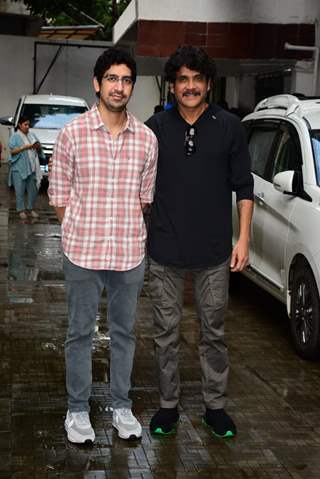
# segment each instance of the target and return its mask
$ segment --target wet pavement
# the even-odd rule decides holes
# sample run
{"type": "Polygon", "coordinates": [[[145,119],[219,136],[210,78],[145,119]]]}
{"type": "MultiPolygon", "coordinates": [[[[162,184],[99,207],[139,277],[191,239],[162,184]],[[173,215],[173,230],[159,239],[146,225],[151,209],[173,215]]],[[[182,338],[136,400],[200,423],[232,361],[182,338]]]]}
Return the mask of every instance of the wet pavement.
{"type": "Polygon", "coordinates": [[[134,409],[143,426],[142,441],[125,442],[118,438],[111,426],[111,412],[104,409],[110,405],[109,378],[109,341],[106,317],[106,299],[102,298],[94,344],[93,371],[94,379],[91,416],[97,438],[93,447],[71,445],[66,439],[63,426],[66,404],[63,345],[67,322],[67,314],[60,245],[60,228],[44,192],[39,197],[37,206],[41,219],[23,223],[15,212],[13,192],[5,186],[6,169],[4,165],[0,171],[0,479],[126,479],[192,479],[196,478],[233,479],[247,478],[280,479],[320,479],[320,364],[303,362],[292,350],[285,308],[239,275],[233,283],[226,323],[231,369],[230,373],[228,410],[238,425],[238,435],[235,439],[221,440],[213,438],[200,422],[203,411],[197,350],[198,327],[189,283],[187,288],[183,322],[181,326],[181,377],[182,381],[181,422],[176,436],[165,438],[151,437],[148,428],[150,418],[158,406],[157,384],[153,359],[151,312],[147,279],[139,305],[137,324],[137,343],[132,394],[134,409]]]}

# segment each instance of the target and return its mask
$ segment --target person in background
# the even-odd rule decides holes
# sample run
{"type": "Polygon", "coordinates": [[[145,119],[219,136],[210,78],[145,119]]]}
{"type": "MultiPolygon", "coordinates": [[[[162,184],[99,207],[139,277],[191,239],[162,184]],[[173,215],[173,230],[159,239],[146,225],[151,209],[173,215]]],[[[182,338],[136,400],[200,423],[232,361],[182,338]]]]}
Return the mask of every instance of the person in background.
{"type": "Polygon", "coordinates": [[[9,171],[8,186],[14,186],[16,197],[16,209],[21,219],[26,220],[29,215],[34,218],[39,218],[38,213],[33,209],[41,182],[42,176],[39,160],[39,155],[43,160],[45,157],[41,145],[35,134],[30,132],[30,122],[27,117],[21,116],[19,120],[17,129],[10,138],[9,143],[9,171]],[[24,196],[26,191],[27,193],[27,209],[25,206],[24,196]]]}
{"type": "Polygon", "coordinates": [[[199,348],[203,398],[205,409],[203,420],[215,435],[222,437],[233,437],[236,433],[236,426],[225,410],[227,381],[229,371],[227,348],[224,335],[224,318],[228,300],[229,271],[241,271],[247,266],[250,229],[253,207],[253,182],[245,133],[238,118],[216,105],[207,103],[207,94],[212,86],[215,68],[214,63],[202,49],[188,45],[180,48],[172,54],[165,66],[165,74],[176,103],[170,110],[158,113],[145,122],[154,132],[158,140],[159,154],[155,194],[151,211],[148,241],[148,251],[150,258],[150,294],[153,307],[155,352],[160,391],[160,408],[153,417],[150,424],[151,432],[157,434],[170,434],[175,432],[179,417],[178,405],[180,394],[180,383],[178,367],[179,347],[179,325],[182,315],[184,278],[187,271],[191,271],[194,279],[195,296],[200,325],[200,341],[199,348]],[[232,250],[232,190],[236,192],[240,227],[240,235],[232,250]]]}
{"type": "Polygon", "coordinates": [[[95,440],[95,434],[89,418],[92,377],[92,341],[101,293],[105,287],[107,291],[108,322],[111,340],[111,392],[113,413],[112,424],[122,439],[140,438],[142,434],[141,425],[130,409],[132,402],[129,395],[135,346],[134,326],[137,302],[144,281],[146,229],[142,211],[153,199],[158,151],[156,138],[152,131],[127,111],[126,106],[131,97],[136,79],[136,65],[134,60],[126,51],[116,48],[109,48],[97,60],[94,70],[93,84],[98,100],[91,110],[81,115],[62,129],[56,142],[52,159],[48,193],[62,227],[63,266],[65,275],[69,310],[69,326],[65,345],[66,381],[68,396],[68,408],[65,424],[68,440],[78,443],[95,440]]]}
{"type": "Polygon", "coordinates": [[[154,114],[158,113],[164,110],[164,106],[160,104],[159,104],[155,106],[154,109],[154,114]]]}

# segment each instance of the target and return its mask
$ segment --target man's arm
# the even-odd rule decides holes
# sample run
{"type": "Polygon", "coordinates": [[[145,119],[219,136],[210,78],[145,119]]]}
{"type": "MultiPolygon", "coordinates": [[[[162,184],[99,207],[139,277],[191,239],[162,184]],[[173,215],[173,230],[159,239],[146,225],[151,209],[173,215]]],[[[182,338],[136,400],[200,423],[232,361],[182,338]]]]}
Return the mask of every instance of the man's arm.
{"type": "Polygon", "coordinates": [[[230,268],[232,272],[240,272],[247,266],[249,257],[250,228],[253,212],[253,200],[244,199],[237,202],[238,213],[239,219],[239,238],[233,249],[231,259],[230,268]]]}
{"type": "MultiPolygon", "coordinates": [[[[66,207],[54,207],[59,223],[62,224],[62,223],[64,216],[66,207]]],[[[50,174],[52,170],[52,166],[53,162],[52,157],[50,157],[48,163],[48,170],[49,174],[50,174]]]]}
{"type": "Polygon", "coordinates": [[[142,211],[145,213],[148,209],[148,206],[152,203],[155,185],[157,167],[158,153],[158,144],[156,136],[151,132],[150,132],[152,136],[149,140],[149,146],[145,166],[142,174],[140,192],[140,199],[142,211]]]}
{"type": "Polygon", "coordinates": [[[54,147],[53,155],[49,161],[49,189],[48,187],[49,204],[54,207],[58,219],[61,224],[63,222],[66,207],[69,203],[69,199],[73,178],[73,145],[72,138],[70,138],[66,129],[62,129],[59,134],[54,147]]]}

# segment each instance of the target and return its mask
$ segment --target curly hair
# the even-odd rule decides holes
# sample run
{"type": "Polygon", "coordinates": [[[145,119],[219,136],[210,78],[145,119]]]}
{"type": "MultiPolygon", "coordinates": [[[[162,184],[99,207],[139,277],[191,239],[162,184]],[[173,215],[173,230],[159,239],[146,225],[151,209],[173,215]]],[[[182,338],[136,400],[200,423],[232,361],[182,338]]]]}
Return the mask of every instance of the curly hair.
{"type": "Polygon", "coordinates": [[[136,80],[136,63],[133,57],[127,51],[120,48],[112,47],[103,52],[98,58],[95,65],[93,75],[97,80],[100,86],[102,81],[103,76],[108,69],[113,65],[117,65],[124,64],[131,70],[131,75],[134,83],[136,80]]]}
{"type": "Polygon", "coordinates": [[[171,83],[174,83],[176,79],[176,75],[179,69],[184,66],[192,70],[197,71],[205,75],[205,76],[208,81],[214,79],[216,72],[216,66],[214,60],[210,58],[202,48],[190,45],[183,45],[178,47],[176,51],[170,56],[165,65],[165,79],[171,83]]]}

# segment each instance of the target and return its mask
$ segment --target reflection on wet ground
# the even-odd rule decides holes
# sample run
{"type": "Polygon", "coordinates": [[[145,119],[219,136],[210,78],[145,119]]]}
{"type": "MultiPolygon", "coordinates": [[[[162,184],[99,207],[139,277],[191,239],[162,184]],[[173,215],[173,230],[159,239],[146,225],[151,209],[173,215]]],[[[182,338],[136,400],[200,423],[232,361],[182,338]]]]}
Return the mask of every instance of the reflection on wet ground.
{"type": "Polygon", "coordinates": [[[182,382],[181,423],[176,437],[156,438],[151,436],[148,429],[149,419],[158,406],[157,383],[153,360],[152,326],[147,278],[139,306],[137,325],[137,345],[132,394],[135,411],[143,425],[142,441],[126,442],[118,439],[111,426],[109,383],[109,351],[110,341],[106,319],[106,297],[102,298],[94,341],[93,372],[92,420],[97,438],[94,447],[76,446],[68,443],[64,435],[63,423],[66,406],[63,347],[67,318],[64,282],[61,267],[60,228],[44,194],[40,195],[38,206],[40,220],[22,223],[15,212],[13,193],[5,187],[5,167],[0,169],[0,427],[0,479],[102,479],[109,478],[170,479],[207,478],[320,479],[320,372],[318,363],[307,363],[298,358],[291,348],[284,307],[240,276],[233,285],[226,325],[231,365],[228,409],[238,424],[239,436],[232,440],[216,440],[201,425],[202,404],[197,346],[198,326],[191,298],[191,289],[187,288],[184,319],[181,328],[181,376],[182,382]]]}

